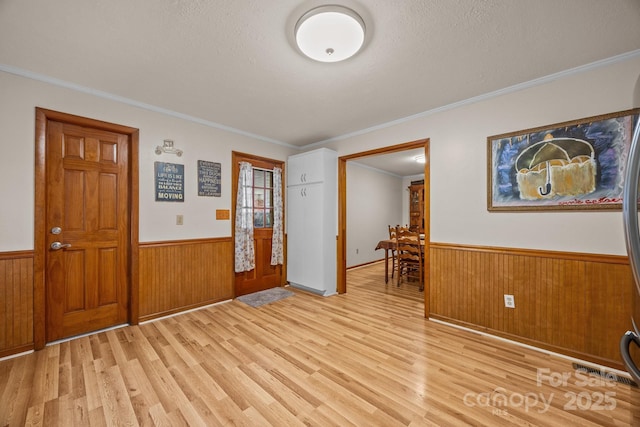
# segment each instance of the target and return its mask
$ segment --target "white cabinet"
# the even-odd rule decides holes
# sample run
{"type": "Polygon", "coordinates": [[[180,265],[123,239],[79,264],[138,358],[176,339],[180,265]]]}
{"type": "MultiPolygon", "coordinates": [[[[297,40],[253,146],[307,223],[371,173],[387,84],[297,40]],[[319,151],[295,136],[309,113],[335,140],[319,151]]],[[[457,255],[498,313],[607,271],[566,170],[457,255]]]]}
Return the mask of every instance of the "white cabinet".
{"type": "Polygon", "coordinates": [[[287,182],[288,186],[295,185],[310,184],[326,181],[326,163],[328,162],[336,165],[334,169],[337,177],[337,156],[333,151],[326,149],[321,149],[289,157],[287,169],[287,182]]]}
{"type": "Polygon", "coordinates": [[[326,296],[336,293],[337,274],[336,267],[337,201],[337,152],[326,149],[320,149],[288,157],[287,164],[287,197],[286,201],[287,211],[286,221],[287,227],[287,279],[290,285],[326,296]]]}

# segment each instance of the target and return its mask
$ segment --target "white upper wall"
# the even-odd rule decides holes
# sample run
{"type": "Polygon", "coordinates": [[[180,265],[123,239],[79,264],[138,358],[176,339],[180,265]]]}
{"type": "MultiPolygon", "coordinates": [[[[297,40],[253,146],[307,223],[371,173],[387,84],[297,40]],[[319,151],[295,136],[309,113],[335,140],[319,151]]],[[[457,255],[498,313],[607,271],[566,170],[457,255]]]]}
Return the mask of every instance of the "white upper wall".
{"type": "MultiPolygon", "coordinates": [[[[612,254],[626,254],[620,211],[596,212],[573,212],[489,213],[486,208],[486,140],[488,136],[638,107],[633,98],[640,71],[640,55],[633,55],[625,60],[572,74],[521,90],[416,117],[386,127],[324,144],[344,155],[430,137],[431,241],[492,246],[612,254]]],[[[0,251],[28,250],[33,248],[34,196],[34,131],[36,106],[133,127],[140,128],[140,242],[230,236],[231,220],[215,221],[215,209],[231,209],[231,151],[235,150],[280,160],[295,152],[293,148],[274,144],[113,100],[6,73],[0,71],[0,126],[2,130],[0,168],[0,251]],[[156,160],[185,164],[186,191],[184,203],[154,202],[153,164],[156,160]],[[196,196],[196,160],[219,161],[222,165],[222,196],[218,198],[196,196]],[[165,139],[171,139],[186,153],[180,158],[168,155],[156,156],[153,149],[165,139]],[[176,214],[184,214],[184,226],[175,226],[176,214]]]]}
{"type": "Polygon", "coordinates": [[[625,60],[585,70],[516,91],[428,114],[339,140],[328,142],[325,146],[336,149],[340,156],[424,138],[430,138],[430,176],[431,242],[437,242],[519,248],[626,255],[621,211],[594,212],[590,211],[532,212],[507,213],[487,211],[487,137],[494,135],[639,107],[633,100],[635,87],[640,73],[640,56],[636,55],[625,60]]]}
{"type": "Polygon", "coordinates": [[[0,71],[0,127],[2,131],[0,165],[0,193],[4,197],[0,206],[0,251],[33,250],[34,202],[34,150],[35,106],[136,128],[140,130],[139,158],[140,192],[139,208],[140,242],[231,236],[231,220],[215,220],[216,209],[231,209],[231,151],[239,151],[279,160],[286,160],[287,156],[298,151],[289,147],[265,142],[246,136],[93,95],[6,73],[0,71]],[[154,189],[154,165],[156,161],[185,164],[185,202],[155,202],[154,189]],[[203,160],[221,163],[222,181],[221,197],[198,197],[197,192],[197,160],[203,160]],[[173,139],[176,147],[184,151],[182,157],[166,154],[156,155],[154,149],[165,139],[173,139]],[[176,226],[176,217],[179,213],[184,216],[184,225],[176,226]]]}
{"type": "Polygon", "coordinates": [[[402,178],[375,170],[359,164],[355,161],[348,161],[346,175],[347,208],[346,231],[347,235],[346,250],[346,267],[364,264],[384,257],[384,251],[374,249],[378,242],[388,238],[388,226],[402,223],[402,217],[404,200],[403,195],[402,178]]]}

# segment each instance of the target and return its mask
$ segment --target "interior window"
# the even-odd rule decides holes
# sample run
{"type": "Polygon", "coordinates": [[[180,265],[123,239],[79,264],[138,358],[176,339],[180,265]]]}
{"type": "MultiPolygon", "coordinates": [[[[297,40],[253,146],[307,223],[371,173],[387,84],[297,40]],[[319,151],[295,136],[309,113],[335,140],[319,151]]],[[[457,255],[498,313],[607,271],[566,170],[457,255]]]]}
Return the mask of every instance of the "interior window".
{"type": "Polygon", "coordinates": [[[273,172],[268,170],[254,168],[253,173],[254,180],[253,185],[253,189],[254,199],[253,208],[254,228],[272,228],[273,218],[273,172]]]}

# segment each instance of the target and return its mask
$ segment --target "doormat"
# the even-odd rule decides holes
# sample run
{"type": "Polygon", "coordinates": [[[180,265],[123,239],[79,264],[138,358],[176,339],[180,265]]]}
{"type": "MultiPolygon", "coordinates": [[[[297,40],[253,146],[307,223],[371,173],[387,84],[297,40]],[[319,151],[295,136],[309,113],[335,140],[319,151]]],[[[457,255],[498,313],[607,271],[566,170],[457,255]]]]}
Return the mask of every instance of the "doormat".
{"type": "Polygon", "coordinates": [[[277,287],[269,289],[249,294],[238,297],[236,299],[244,303],[253,307],[257,307],[277,301],[295,295],[295,293],[280,287],[277,287]]]}

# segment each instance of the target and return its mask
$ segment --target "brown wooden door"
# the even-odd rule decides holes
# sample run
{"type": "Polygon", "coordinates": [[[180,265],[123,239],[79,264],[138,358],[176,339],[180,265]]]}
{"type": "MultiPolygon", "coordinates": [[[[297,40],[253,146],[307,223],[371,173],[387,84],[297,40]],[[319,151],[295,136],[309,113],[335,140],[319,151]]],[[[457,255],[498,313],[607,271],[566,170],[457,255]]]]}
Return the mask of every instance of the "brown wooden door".
{"type": "MultiPolygon", "coordinates": [[[[251,163],[254,168],[254,234],[255,268],[249,272],[235,273],[235,295],[239,296],[283,285],[283,265],[271,266],[272,224],[272,206],[270,206],[270,196],[269,173],[263,173],[277,167],[283,168],[283,162],[261,158],[243,154],[233,153],[233,205],[236,206],[237,198],[237,186],[239,170],[239,162],[244,161],[251,163]],[[259,177],[263,176],[264,180],[259,177]]],[[[231,227],[234,227],[235,209],[231,227]]]]}
{"type": "Polygon", "coordinates": [[[127,322],[128,306],[128,281],[127,277],[129,221],[128,216],[128,139],[126,135],[48,120],[46,150],[46,239],[47,251],[45,259],[46,315],[46,341],[48,342],[121,324],[127,322]],[[55,242],[59,242],[63,247],[56,249],[55,242]]]}

